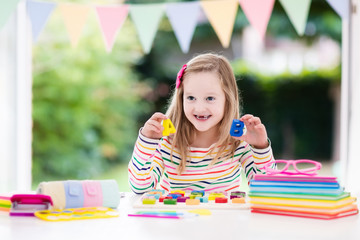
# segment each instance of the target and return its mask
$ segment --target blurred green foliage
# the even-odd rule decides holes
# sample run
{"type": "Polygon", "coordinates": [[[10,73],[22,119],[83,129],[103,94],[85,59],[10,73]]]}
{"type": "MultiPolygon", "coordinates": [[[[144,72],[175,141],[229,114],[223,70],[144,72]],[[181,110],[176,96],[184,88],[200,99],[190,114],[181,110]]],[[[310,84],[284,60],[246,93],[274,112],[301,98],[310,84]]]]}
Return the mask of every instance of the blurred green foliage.
{"type": "MultiPolygon", "coordinates": [[[[339,74],[335,74],[331,76],[324,76],[319,72],[313,73],[305,73],[295,76],[277,76],[271,79],[267,78],[265,79],[255,74],[247,73],[237,74],[238,84],[243,100],[242,113],[250,113],[260,117],[267,129],[268,135],[272,142],[272,146],[275,158],[308,158],[318,160],[328,160],[332,158],[334,120],[335,100],[332,93],[336,87],[339,87],[339,74]]],[[[236,66],[234,66],[235,72],[238,72],[236,66]]]]}
{"type": "MultiPolygon", "coordinates": [[[[106,52],[99,28],[95,27],[85,28],[77,48],[72,48],[58,14],[54,13],[52,20],[33,51],[33,182],[46,181],[57,179],[83,179],[95,177],[117,164],[127,162],[130,157],[139,127],[138,116],[145,113],[151,109],[151,103],[142,100],[142,96],[147,92],[148,87],[139,81],[138,75],[132,70],[132,66],[141,56],[139,46],[136,42],[136,34],[128,20],[124,25],[115,46],[111,53],[106,52]]],[[[89,21],[89,26],[98,26],[93,17],[89,21]]]]}

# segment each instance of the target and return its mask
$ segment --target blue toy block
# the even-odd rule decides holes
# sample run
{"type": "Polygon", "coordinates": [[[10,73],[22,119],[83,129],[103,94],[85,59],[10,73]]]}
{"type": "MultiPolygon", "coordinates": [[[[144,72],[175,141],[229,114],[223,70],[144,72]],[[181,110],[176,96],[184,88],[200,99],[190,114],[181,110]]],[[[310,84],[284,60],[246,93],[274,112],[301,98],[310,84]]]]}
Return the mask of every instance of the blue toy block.
{"type": "Polygon", "coordinates": [[[231,136],[240,137],[243,135],[244,124],[241,120],[235,119],[234,118],[232,125],[231,124],[230,134],[231,136]]]}
{"type": "Polygon", "coordinates": [[[172,199],[177,199],[178,197],[182,197],[182,195],[180,194],[175,194],[171,193],[167,195],[172,197],[172,199]]]}

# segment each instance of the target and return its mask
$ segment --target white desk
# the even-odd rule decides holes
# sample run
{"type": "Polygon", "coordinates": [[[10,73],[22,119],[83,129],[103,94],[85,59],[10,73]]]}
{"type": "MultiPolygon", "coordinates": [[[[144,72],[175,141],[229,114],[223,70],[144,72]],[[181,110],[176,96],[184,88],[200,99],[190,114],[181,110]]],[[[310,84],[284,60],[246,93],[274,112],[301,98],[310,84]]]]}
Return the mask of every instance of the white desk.
{"type": "Polygon", "coordinates": [[[252,213],[248,210],[212,210],[212,216],[200,216],[195,218],[177,219],[160,219],[150,218],[128,217],[128,213],[139,210],[132,208],[132,203],[139,197],[131,193],[127,193],[125,198],[122,198],[119,207],[120,217],[107,219],[82,220],[65,222],[47,222],[31,217],[10,217],[4,214],[0,214],[0,240],[20,240],[34,239],[39,240],[44,239],[48,240],[61,239],[77,239],[96,240],[115,239],[119,240],[128,239],[144,240],[153,239],[166,239],[171,240],[176,239],[196,239],[201,240],[214,239],[218,240],[241,239],[254,239],[265,240],[272,239],[281,240],[312,239],[337,240],[342,239],[351,240],[360,239],[360,220],[359,215],[333,220],[321,220],[291,217],[252,213]]]}

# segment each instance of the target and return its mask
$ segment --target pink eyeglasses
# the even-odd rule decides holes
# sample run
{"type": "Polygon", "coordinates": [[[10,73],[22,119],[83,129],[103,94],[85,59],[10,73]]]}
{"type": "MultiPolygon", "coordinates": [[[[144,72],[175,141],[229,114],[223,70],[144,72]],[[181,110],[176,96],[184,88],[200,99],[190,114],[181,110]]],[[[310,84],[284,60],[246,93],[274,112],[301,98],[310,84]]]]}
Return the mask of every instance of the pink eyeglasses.
{"type": "Polygon", "coordinates": [[[317,171],[321,169],[321,163],[316,161],[305,159],[301,159],[297,160],[275,160],[275,165],[276,163],[277,168],[275,169],[271,168],[271,166],[274,162],[270,162],[265,165],[263,169],[265,170],[268,175],[280,174],[291,175],[305,175],[312,176],[317,175],[317,171]],[[289,168],[292,164],[294,170],[289,170],[289,168]]]}

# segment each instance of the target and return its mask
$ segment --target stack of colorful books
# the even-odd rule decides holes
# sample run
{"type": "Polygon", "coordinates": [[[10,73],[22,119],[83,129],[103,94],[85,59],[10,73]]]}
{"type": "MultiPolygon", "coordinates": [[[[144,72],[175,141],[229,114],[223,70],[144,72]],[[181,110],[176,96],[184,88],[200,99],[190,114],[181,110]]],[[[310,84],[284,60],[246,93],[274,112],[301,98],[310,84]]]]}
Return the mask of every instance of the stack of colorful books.
{"type": "Polygon", "coordinates": [[[282,215],[303,217],[323,219],[332,219],[358,214],[358,208],[356,204],[356,198],[351,196],[350,192],[345,192],[338,182],[336,177],[313,176],[277,174],[266,174],[264,175],[255,175],[254,179],[250,181],[250,189],[249,194],[252,212],[282,215]]]}

